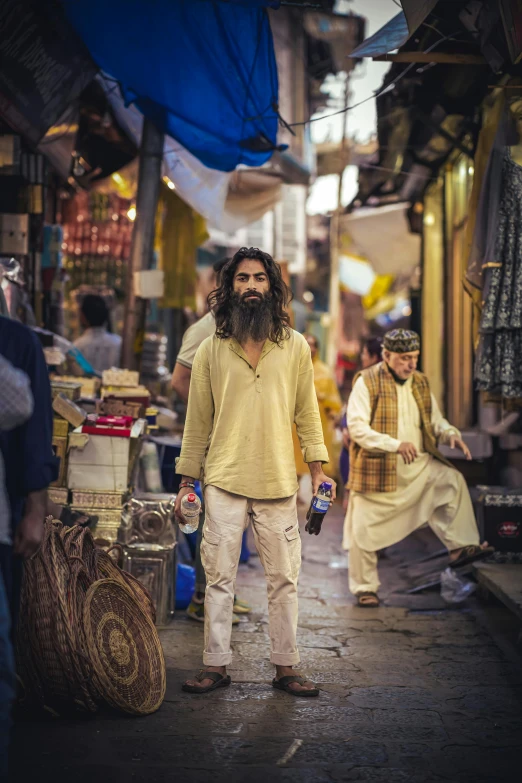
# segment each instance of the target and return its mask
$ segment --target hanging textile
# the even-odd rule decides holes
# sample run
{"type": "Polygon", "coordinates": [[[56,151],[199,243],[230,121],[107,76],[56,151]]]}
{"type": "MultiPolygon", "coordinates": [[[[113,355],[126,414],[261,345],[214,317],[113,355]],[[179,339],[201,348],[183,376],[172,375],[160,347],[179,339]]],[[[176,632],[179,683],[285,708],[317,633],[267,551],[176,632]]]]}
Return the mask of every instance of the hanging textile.
{"type": "Polygon", "coordinates": [[[482,306],[482,261],[478,251],[478,247],[474,246],[474,238],[481,191],[486,174],[489,158],[504,108],[504,90],[500,90],[498,95],[494,99],[492,105],[485,109],[482,128],[478,140],[474,161],[473,185],[468,207],[468,218],[466,224],[466,249],[469,260],[463,284],[473,303],[473,335],[475,348],[478,344],[480,315],[482,306]]]}
{"type": "Polygon", "coordinates": [[[479,389],[508,398],[522,397],[522,366],[519,359],[522,354],[522,235],[519,230],[522,223],[522,167],[513,156],[519,158],[521,147],[510,104],[517,103],[517,118],[522,103],[522,89],[519,95],[512,93],[506,103],[490,154],[478,208],[468,275],[475,273],[475,281],[483,284],[483,304],[480,325],[480,339],[476,362],[475,375],[479,389]]]}
{"type": "Polygon", "coordinates": [[[175,193],[163,185],[158,208],[158,219],[159,229],[156,233],[160,259],[160,266],[164,271],[164,297],[158,302],[161,308],[189,308],[196,310],[196,301],[195,297],[197,276],[196,269],[196,251],[209,238],[204,219],[178,197],[175,193]]]}
{"type": "Polygon", "coordinates": [[[265,7],[275,4],[266,2],[212,2],[208,0],[157,0],[152,4],[143,0],[110,0],[61,0],[69,20],[80,35],[98,66],[119,82],[126,104],[134,103],[144,115],[210,168],[230,172],[240,164],[259,167],[268,160],[276,147],[278,86],[276,61],[268,16],[265,7]]]}

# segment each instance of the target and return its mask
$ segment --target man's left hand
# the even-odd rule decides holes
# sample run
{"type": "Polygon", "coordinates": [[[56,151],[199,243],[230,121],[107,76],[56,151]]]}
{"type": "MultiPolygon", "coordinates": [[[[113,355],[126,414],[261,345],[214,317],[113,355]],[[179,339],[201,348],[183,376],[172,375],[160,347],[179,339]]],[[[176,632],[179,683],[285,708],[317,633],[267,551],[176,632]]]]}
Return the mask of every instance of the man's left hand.
{"type": "Polygon", "coordinates": [[[313,494],[316,495],[318,491],[320,486],[323,482],[329,482],[332,486],[332,493],[331,502],[335,501],[336,497],[336,482],[332,479],[325,475],[323,471],[321,471],[312,476],[312,480],[313,494]]]}
{"type": "Polygon", "coordinates": [[[472,460],[472,456],[470,450],[462,439],[455,436],[451,436],[449,442],[450,448],[455,449],[457,448],[461,450],[467,460],[470,461],[472,460]]]}

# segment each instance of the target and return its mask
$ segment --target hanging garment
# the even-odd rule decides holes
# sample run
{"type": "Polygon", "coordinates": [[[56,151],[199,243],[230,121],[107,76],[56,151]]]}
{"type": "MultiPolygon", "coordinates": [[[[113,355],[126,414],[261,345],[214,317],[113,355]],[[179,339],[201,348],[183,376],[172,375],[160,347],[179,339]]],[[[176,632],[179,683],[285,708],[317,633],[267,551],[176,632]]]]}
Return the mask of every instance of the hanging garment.
{"type": "Polygon", "coordinates": [[[180,308],[189,307],[195,311],[196,305],[195,295],[197,278],[196,265],[197,250],[208,238],[205,220],[175,194],[163,185],[158,213],[165,209],[163,221],[157,234],[160,253],[160,266],[164,271],[164,295],[158,305],[163,308],[180,308]]]}
{"type": "Polygon", "coordinates": [[[522,397],[522,364],[519,359],[522,354],[522,167],[513,160],[509,146],[505,148],[502,174],[502,195],[499,207],[496,228],[495,257],[485,265],[483,299],[484,303],[480,325],[481,338],[477,358],[475,373],[479,389],[509,398],[522,397]]]}

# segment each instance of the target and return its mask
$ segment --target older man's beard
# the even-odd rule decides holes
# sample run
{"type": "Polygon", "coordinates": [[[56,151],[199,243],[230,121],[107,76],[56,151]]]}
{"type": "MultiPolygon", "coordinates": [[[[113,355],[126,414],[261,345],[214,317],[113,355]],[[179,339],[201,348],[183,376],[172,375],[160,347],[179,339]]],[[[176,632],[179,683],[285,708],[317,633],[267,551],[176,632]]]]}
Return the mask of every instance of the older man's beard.
{"type": "MultiPolygon", "coordinates": [[[[273,325],[272,298],[270,292],[263,294],[258,294],[256,299],[248,299],[236,293],[233,294],[230,318],[231,333],[240,344],[250,339],[257,342],[266,340],[273,325]]],[[[251,291],[246,296],[254,296],[251,291]]]]}

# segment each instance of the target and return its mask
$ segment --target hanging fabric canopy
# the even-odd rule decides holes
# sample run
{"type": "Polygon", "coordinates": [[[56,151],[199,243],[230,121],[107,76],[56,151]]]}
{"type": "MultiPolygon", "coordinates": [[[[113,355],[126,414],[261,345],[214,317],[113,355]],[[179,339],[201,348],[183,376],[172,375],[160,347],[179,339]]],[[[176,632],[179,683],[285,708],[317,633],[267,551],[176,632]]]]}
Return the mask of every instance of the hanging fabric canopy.
{"type": "Polygon", "coordinates": [[[83,40],[100,69],[117,81],[127,104],[134,103],[142,113],[209,168],[232,172],[238,165],[261,166],[269,159],[276,147],[278,120],[278,83],[273,41],[266,7],[276,7],[278,3],[259,0],[235,0],[216,2],[208,0],[116,0],[61,0],[69,20],[83,40]]]}

